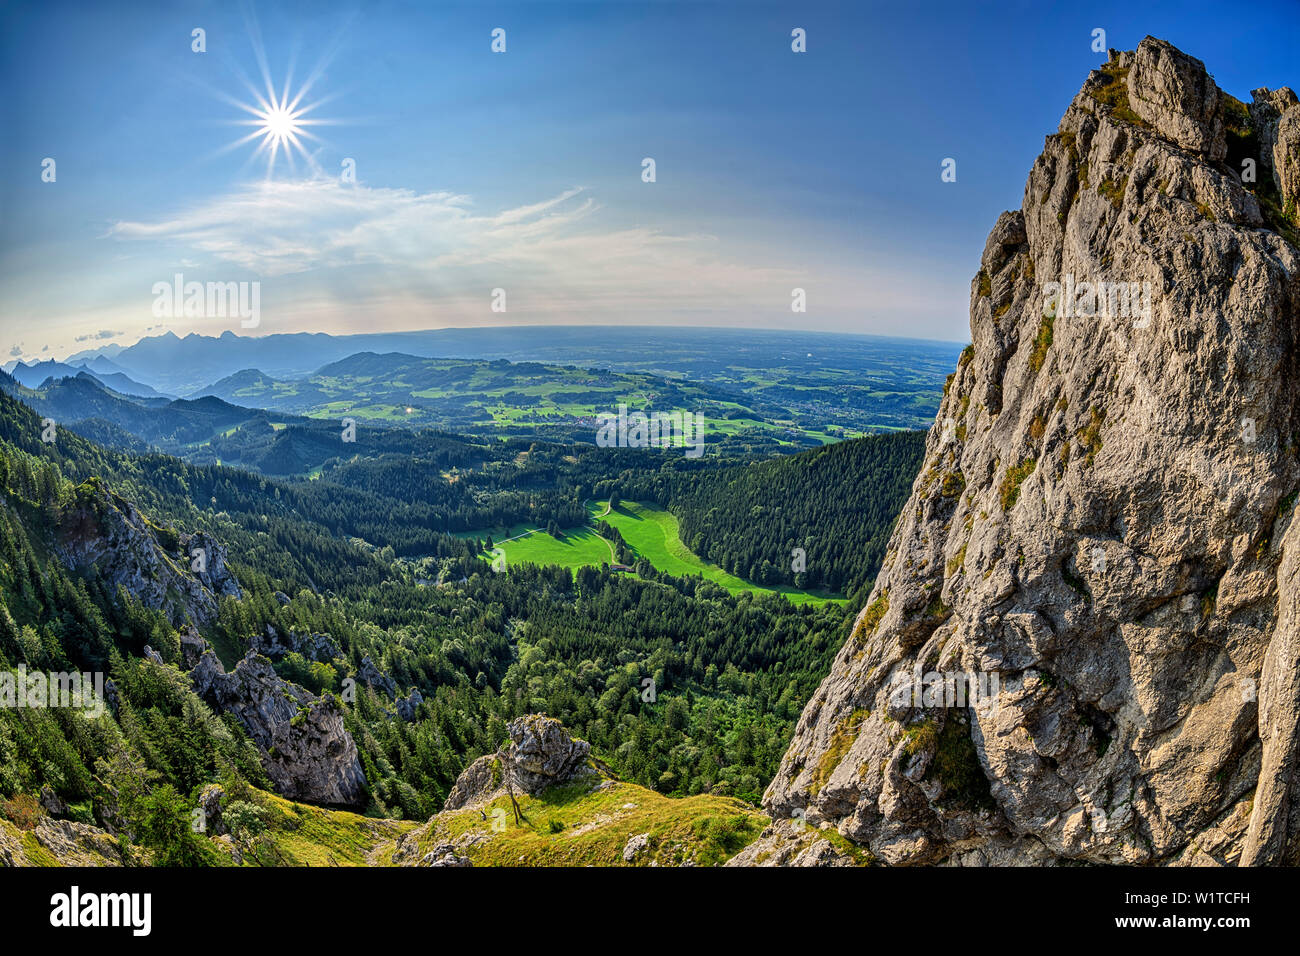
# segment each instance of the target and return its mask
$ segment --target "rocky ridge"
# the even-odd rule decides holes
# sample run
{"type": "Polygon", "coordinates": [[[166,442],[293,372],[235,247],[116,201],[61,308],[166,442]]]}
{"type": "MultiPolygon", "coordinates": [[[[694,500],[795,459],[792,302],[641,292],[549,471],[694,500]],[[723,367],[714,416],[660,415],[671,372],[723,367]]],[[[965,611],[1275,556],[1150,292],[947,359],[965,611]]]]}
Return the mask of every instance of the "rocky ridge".
{"type": "Polygon", "coordinates": [[[1200,61],[1149,37],[1134,52],[1116,52],[1088,78],[1030,171],[1021,210],[1001,214],[988,239],[971,292],[971,348],[961,357],[928,438],[926,457],[870,598],[828,675],[807,706],[764,803],[777,822],[745,853],[792,864],[829,862],[791,846],[828,827],[888,864],[1050,864],[1060,862],[1242,865],[1300,863],[1300,591],[1300,525],[1291,521],[1300,479],[1300,269],[1295,212],[1300,189],[1300,107],[1292,90],[1256,90],[1248,107],[1219,90],[1200,61]],[[997,678],[976,707],[953,692],[997,678]]]}
{"type": "Polygon", "coordinates": [[[206,533],[180,533],[156,525],[131,502],[107,490],[98,479],[92,478],[77,487],[75,506],[65,516],[57,533],[56,548],[68,568],[80,571],[95,567],[112,589],[122,586],[147,607],[165,612],[175,628],[191,625],[204,626],[216,619],[218,599],[225,597],[242,598],[242,590],[227,566],[226,548],[206,533]]]}
{"type": "Polygon", "coordinates": [[[507,725],[508,740],[493,754],[480,757],[461,773],[444,803],[444,810],[454,810],[486,804],[506,792],[508,780],[521,794],[536,795],[550,787],[569,783],[586,778],[594,781],[600,774],[588,764],[590,745],[585,741],[573,738],[558,720],[538,713],[518,718],[507,725]]]}

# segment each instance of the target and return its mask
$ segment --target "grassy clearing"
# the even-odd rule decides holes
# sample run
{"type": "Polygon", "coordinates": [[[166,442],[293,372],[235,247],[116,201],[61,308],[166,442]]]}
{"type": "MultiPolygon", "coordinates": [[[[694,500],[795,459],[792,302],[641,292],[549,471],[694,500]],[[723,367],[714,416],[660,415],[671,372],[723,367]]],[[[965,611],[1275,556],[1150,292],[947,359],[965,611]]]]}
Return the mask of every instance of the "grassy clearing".
{"type": "Polygon", "coordinates": [[[501,545],[507,556],[507,566],[512,563],[522,563],[540,565],[558,565],[575,569],[584,566],[598,566],[602,563],[613,563],[611,545],[587,526],[564,530],[560,538],[554,538],[542,530],[535,530],[531,533],[501,545]]]}
{"type": "MultiPolygon", "coordinates": [[[[263,854],[281,865],[310,866],[359,866],[388,863],[395,842],[401,835],[417,826],[416,822],[372,818],[341,810],[332,810],[294,802],[264,791],[254,791],[257,804],[267,812],[266,839],[273,843],[277,854],[263,854]]],[[[246,864],[264,855],[245,853],[246,864]]]]}
{"type": "Polygon", "coordinates": [[[631,837],[648,833],[648,846],[631,865],[675,866],[690,860],[701,866],[718,866],[753,841],[770,820],[760,811],[734,798],[706,795],[673,799],[632,784],[613,781],[601,789],[589,790],[586,784],[554,788],[536,797],[521,796],[519,801],[525,820],[516,827],[508,798],[503,796],[484,808],[488,821],[505,819],[503,830],[493,831],[491,822],[485,822],[477,808],[439,815],[419,836],[418,860],[437,845],[472,836],[458,852],[468,856],[475,866],[624,866],[623,851],[631,837]]]}
{"type": "MultiPolygon", "coordinates": [[[[695,555],[681,540],[678,520],[669,512],[650,503],[624,502],[607,515],[608,502],[588,503],[590,515],[614,526],[637,556],[648,560],[657,570],[676,576],[699,576],[716,583],[733,593],[779,593],[795,604],[845,601],[843,596],[827,592],[803,591],[786,586],[768,587],[758,586],[733,575],[695,555]]],[[[588,527],[564,529],[559,540],[532,525],[523,527],[533,533],[504,542],[494,534],[494,539],[505,552],[507,564],[558,565],[572,569],[613,563],[614,557],[610,544],[588,527]]],[[[473,532],[465,537],[482,537],[487,532],[473,532]]],[[[512,535],[523,533],[510,528],[512,535]]]]}

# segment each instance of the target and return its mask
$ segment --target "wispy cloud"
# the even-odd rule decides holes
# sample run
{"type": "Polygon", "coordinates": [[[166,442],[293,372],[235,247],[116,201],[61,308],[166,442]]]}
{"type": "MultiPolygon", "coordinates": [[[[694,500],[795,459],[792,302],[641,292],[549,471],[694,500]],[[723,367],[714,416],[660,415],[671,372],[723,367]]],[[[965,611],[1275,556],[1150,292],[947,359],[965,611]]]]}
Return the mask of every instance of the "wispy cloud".
{"type": "MultiPolygon", "coordinates": [[[[496,285],[524,290],[538,302],[549,301],[557,308],[577,300],[589,306],[736,307],[757,300],[779,308],[800,273],[779,264],[750,262],[710,234],[671,234],[652,228],[612,228],[599,224],[600,205],[579,186],[538,202],[490,213],[478,211],[472,197],[454,193],[348,185],[319,177],[306,181],[255,183],[162,220],[115,223],[108,235],[123,241],[154,241],[173,252],[196,251],[266,278],[356,266],[383,266],[386,294],[394,292],[394,284],[435,296],[496,285]]],[[[331,273],[330,282],[337,288],[340,276],[331,273]]]]}
{"type": "Polygon", "coordinates": [[[103,329],[96,332],[80,335],[75,338],[76,342],[99,341],[111,339],[122,336],[124,332],[103,329]]]}

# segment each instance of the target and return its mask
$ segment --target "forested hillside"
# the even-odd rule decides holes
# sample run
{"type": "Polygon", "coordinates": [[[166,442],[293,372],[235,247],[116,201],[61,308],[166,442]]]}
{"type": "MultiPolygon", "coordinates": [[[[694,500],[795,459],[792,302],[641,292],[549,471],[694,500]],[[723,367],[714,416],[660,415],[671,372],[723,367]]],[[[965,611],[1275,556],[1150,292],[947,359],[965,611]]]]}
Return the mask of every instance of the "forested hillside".
{"type": "MultiPolygon", "coordinates": [[[[206,782],[270,787],[256,748],[238,721],[203,702],[191,687],[182,639],[193,623],[230,670],[262,634],[311,635],[320,653],[297,650],[274,655],[275,672],[307,690],[340,700],[365,773],[368,813],[421,819],[437,809],[465,764],[502,743],[506,720],[529,713],[547,712],[592,743],[595,753],[623,778],[671,794],[717,792],[757,800],[777,764],[799,712],[845,637],[847,621],[837,606],[795,607],[779,597],[734,596],[699,579],[632,579],[600,571],[516,568],[498,575],[474,557],[476,544],[446,536],[447,506],[420,501],[403,469],[380,465],[344,467],[341,480],[282,483],[224,467],[190,465],[163,455],[134,457],[104,449],[63,429],[47,444],[37,415],[8,396],[0,396],[0,668],[102,671],[114,686],[112,710],[95,718],[60,709],[0,709],[0,802],[13,813],[47,786],[77,819],[110,826],[179,863],[208,860],[203,843],[178,837],[206,782]],[[113,581],[117,551],[129,546],[184,579],[184,542],[198,532],[223,546],[241,593],[218,598],[212,621],[184,621],[113,581]],[[123,543],[115,529],[138,509],[140,540],[123,543]],[[77,548],[101,557],[77,567],[68,555],[77,548]],[[416,581],[432,560],[443,584],[416,581]],[[421,562],[401,560],[397,551],[420,552],[421,562]],[[352,680],[359,691],[351,701],[343,691],[352,680]]],[[[465,507],[492,510],[492,493],[461,498],[465,507]]],[[[528,475],[530,455],[522,448],[521,462],[500,465],[528,475]]],[[[537,448],[533,467],[546,474],[545,449],[537,448]]]]}
{"type": "Polygon", "coordinates": [[[822,588],[851,595],[850,605],[859,607],[880,568],[895,518],[910,492],[924,453],[925,433],[906,432],[842,442],[792,456],[693,473],[661,472],[650,475],[628,475],[624,483],[610,483],[627,498],[650,497],[670,508],[680,521],[682,539],[693,552],[740,577],[762,585],[788,584],[802,589],[822,588]],[[797,570],[795,548],[803,549],[802,570],[797,570]]]}

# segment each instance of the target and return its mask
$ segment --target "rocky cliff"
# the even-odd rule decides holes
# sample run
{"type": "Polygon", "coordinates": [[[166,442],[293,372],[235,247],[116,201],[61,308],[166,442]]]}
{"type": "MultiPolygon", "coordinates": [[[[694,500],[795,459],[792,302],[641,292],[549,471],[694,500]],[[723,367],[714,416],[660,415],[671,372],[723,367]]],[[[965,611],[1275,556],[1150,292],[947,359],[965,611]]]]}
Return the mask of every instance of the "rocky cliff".
{"type": "Polygon", "coordinates": [[[111,589],[123,586],[146,606],[164,612],[178,629],[189,623],[205,626],[216,618],[218,600],[223,596],[243,597],[238,583],[228,568],[225,548],[205,532],[181,533],[154,523],[129,501],[107,490],[96,477],[77,486],[74,506],[67,511],[57,531],[56,547],[63,562],[74,570],[96,569],[111,589]]]}
{"type": "Polygon", "coordinates": [[[778,823],[747,851],[754,858],[833,863],[836,854],[783,852],[783,846],[833,829],[888,864],[1098,863],[1251,865],[1300,862],[1300,587],[1300,525],[1291,521],[1300,479],[1300,270],[1295,213],[1300,186],[1300,106],[1291,90],[1257,90],[1249,107],[1219,90],[1201,62],[1149,37],[1091,74],[1030,171],[1021,210],[1002,214],[988,239],[971,293],[971,348],[961,357],[928,438],[926,458],[871,596],[828,676],[809,702],[764,803],[778,823]]]}
{"type": "Polygon", "coordinates": [[[269,659],[250,650],[231,673],[226,674],[215,654],[206,651],[191,674],[196,694],[218,710],[236,715],[261,753],[263,765],[278,791],[287,798],[334,805],[356,805],[364,801],[366,783],[355,742],[345,728],[342,709],[334,697],[320,697],[276,675],[269,659]]]}

